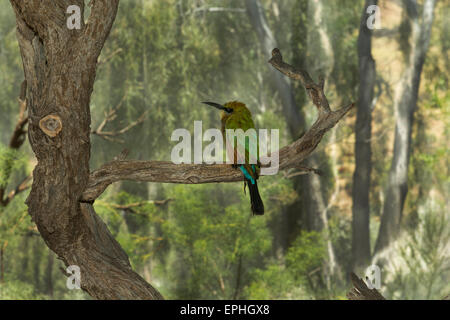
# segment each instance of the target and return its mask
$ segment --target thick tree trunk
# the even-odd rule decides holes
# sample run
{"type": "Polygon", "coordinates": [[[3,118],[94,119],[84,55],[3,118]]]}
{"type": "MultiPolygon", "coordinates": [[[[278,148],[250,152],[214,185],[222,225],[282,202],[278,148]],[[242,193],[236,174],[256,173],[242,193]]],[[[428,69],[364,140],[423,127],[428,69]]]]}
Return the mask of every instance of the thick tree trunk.
{"type": "MultiPolygon", "coordinates": [[[[89,103],[96,73],[97,60],[115,18],[119,0],[93,0],[88,24],[83,21],[80,30],[69,30],[66,24],[68,2],[63,0],[10,0],[16,15],[17,33],[27,84],[27,104],[29,116],[29,141],[38,161],[33,173],[33,186],[27,201],[31,216],[47,245],[68,265],[77,265],[81,269],[81,287],[96,299],[150,299],[161,298],[160,294],[132,270],[127,256],[109,232],[106,226],[95,213],[91,204],[79,202],[89,180],[90,136],[90,114],[89,103]]],[[[84,1],[74,0],[69,4],[79,6],[83,17],[84,1]]]]}
{"type": "Polygon", "coordinates": [[[405,67],[395,98],[396,124],[393,157],[388,180],[385,200],[379,233],[375,249],[376,254],[387,246],[395,239],[399,232],[402,213],[403,208],[408,189],[407,185],[409,160],[410,156],[411,136],[414,114],[416,107],[422,69],[428,48],[433,18],[433,13],[435,4],[435,0],[426,0],[423,5],[423,11],[421,24],[419,21],[418,6],[416,1],[410,0],[405,2],[411,32],[410,41],[410,48],[405,67]]]}
{"type": "Polygon", "coordinates": [[[372,34],[371,30],[367,28],[368,15],[366,11],[368,6],[377,4],[378,0],[366,0],[361,19],[358,40],[359,74],[359,94],[357,108],[355,131],[355,169],[353,177],[352,200],[353,198],[352,219],[352,260],[353,268],[367,267],[371,259],[370,240],[370,232],[369,228],[370,220],[370,208],[369,197],[371,173],[371,133],[373,98],[376,75],[375,62],[371,53],[372,49],[371,40],[372,34]]]}

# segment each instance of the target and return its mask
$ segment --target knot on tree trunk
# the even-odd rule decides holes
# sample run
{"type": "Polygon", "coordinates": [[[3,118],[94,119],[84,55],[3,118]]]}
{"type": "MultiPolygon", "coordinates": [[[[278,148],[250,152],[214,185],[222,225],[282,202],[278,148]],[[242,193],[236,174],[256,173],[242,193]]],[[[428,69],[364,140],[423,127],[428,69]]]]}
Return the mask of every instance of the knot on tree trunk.
{"type": "Polygon", "coordinates": [[[62,129],[62,122],[59,116],[57,115],[47,115],[47,116],[41,119],[39,123],[39,126],[44,133],[48,136],[54,138],[52,137],[56,137],[59,134],[62,129]]]}

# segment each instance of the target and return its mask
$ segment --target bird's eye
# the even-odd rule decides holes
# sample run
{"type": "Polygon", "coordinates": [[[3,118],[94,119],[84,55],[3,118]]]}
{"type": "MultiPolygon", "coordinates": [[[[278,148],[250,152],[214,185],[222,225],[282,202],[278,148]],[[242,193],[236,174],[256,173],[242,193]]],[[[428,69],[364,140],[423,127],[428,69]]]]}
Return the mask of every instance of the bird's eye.
{"type": "Polygon", "coordinates": [[[231,108],[225,108],[225,111],[228,113],[232,113],[233,111],[233,109],[231,108]]]}

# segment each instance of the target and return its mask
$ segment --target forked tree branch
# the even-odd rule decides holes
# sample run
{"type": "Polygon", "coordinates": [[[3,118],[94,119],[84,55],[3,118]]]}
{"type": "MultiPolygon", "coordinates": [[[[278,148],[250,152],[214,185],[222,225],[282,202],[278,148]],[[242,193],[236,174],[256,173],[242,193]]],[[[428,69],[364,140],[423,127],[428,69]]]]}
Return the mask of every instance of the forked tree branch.
{"type": "Polygon", "coordinates": [[[116,16],[119,0],[91,0],[88,5],[91,7],[91,12],[85,28],[84,33],[80,40],[85,42],[86,54],[87,56],[91,56],[96,59],[99,55],[108,36],[116,16]]]}
{"type": "Polygon", "coordinates": [[[144,121],[148,113],[148,110],[142,113],[140,117],[126,126],[121,129],[112,131],[105,131],[104,129],[107,124],[115,120],[118,116],[117,112],[123,105],[126,99],[127,95],[124,95],[120,102],[113,108],[104,114],[104,118],[97,128],[97,129],[91,131],[91,134],[96,135],[106,140],[114,142],[124,143],[124,140],[117,137],[124,134],[144,121]]]}
{"type": "MultiPolygon", "coordinates": [[[[91,202],[101,195],[108,186],[116,181],[127,180],[167,183],[194,184],[228,182],[242,181],[243,177],[240,171],[233,169],[230,165],[224,164],[209,165],[205,164],[175,164],[171,162],[161,161],[116,160],[105,164],[100,168],[91,173],[88,186],[84,192],[80,201],[85,202],[91,202]]],[[[336,111],[331,111],[326,97],[324,93],[324,79],[320,80],[319,84],[315,83],[306,71],[300,70],[284,62],[279,49],[273,49],[272,57],[269,61],[275,68],[292,79],[301,81],[318,110],[318,119],[301,138],[279,150],[279,169],[297,168],[301,169],[300,163],[311,154],[320,142],[325,133],[337,124],[353,106],[353,103],[336,111]]]]}

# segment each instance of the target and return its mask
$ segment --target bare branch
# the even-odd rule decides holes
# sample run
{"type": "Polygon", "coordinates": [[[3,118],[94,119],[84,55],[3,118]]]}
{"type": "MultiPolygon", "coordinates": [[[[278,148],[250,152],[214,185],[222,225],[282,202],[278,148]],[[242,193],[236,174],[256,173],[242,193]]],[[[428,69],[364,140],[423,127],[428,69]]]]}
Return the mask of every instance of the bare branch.
{"type": "Polygon", "coordinates": [[[318,169],[314,168],[298,166],[297,168],[296,166],[296,170],[288,170],[283,174],[284,178],[289,179],[297,176],[304,175],[312,173],[319,175],[319,176],[322,175],[322,171],[318,169]]]}
{"type": "MultiPolygon", "coordinates": [[[[240,171],[233,169],[230,165],[224,164],[209,165],[203,164],[175,164],[171,162],[159,161],[145,161],[130,160],[126,161],[114,161],[107,163],[90,175],[88,186],[79,201],[86,202],[94,201],[112,183],[123,180],[168,183],[195,184],[242,181],[243,177],[240,171]]],[[[319,117],[309,130],[300,138],[291,144],[282,148],[278,151],[279,165],[280,170],[292,168],[298,168],[299,164],[311,154],[320,142],[324,134],[330,129],[352,108],[353,103],[336,111],[331,111],[323,91],[324,83],[322,79],[319,84],[315,84],[307,72],[297,69],[282,61],[281,54],[278,49],[274,49],[272,58],[269,62],[280,71],[294,79],[300,80],[307,90],[312,100],[319,110],[319,117]]]]}
{"type": "Polygon", "coordinates": [[[347,293],[347,298],[350,300],[387,300],[375,289],[369,289],[363,280],[359,278],[353,273],[351,273],[350,276],[354,287],[347,293]]]}
{"type": "Polygon", "coordinates": [[[22,145],[25,140],[26,136],[26,131],[23,129],[28,122],[28,118],[26,114],[26,94],[27,84],[25,79],[21,86],[21,90],[18,101],[19,101],[19,117],[16,125],[10,140],[9,147],[13,149],[19,149],[22,145]]]}
{"type": "Polygon", "coordinates": [[[376,29],[372,31],[372,33],[373,37],[380,38],[384,37],[391,38],[399,35],[400,31],[398,27],[390,29],[376,29]]]}
{"type": "Polygon", "coordinates": [[[205,11],[208,12],[228,12],[241,13],[245,13],[246,11],[246,9],[242,8],[235,8],[217,7],[200,7],[193,10],[193,13],[205,11]]]}
{"type": "Polygon", "coordinates": [[[30,188],[32,184],[28,183],[32,180],[32,174],[30,174],[13,190],[11,191],[5,199],[0,198],[0,204],[5,207],[6,206],[13,200],[13,198],[22,192],[30,188]]]}
{"type": "Polygon", "coordinates": [[[317,108],[319,112],[319,118],[321,114],[326,114],[331,112],[329,105],[324,93],[324,79],[320,77],[318,85],[315,83],[307,72],[296,68],[284,62],[280,50],[276,47],[272,52],[272,57],[269,61],[269,63],[282,73],[294,80],[299,80],[306,89],[309,96],[314,104],[317,108]]]}
{"type": "MultiPolygon", "coordinates": [[[[21,86],[21,91],[18,99],[19,103],[19,117],[16,125],[10,140],[9,148],[17,150],[22,146],[25,140],[26,136],[26,132],[24,128],[28,122],[28,118],[26,114],[26,94],[27,84],[25,79],[21,86]]],[[[30,187],[27,183],[31,178],[31,174],[26,178],[13,190],[4,198],[6,187],[0,187],[0,205],[4,207],[7,206],[16,195],[30,187]]]]}
{"type": "Polygon", "coordinates": [[[132,203],[126,204],[121,205],[123,204],[108,203],[103,201],[98,203],[108,207],[121,210],[132,213],[136,213],[135,208],[138,208],[144,206],[148,204],[153,204],[156,206],[163,206],[170,202],[174,200],[175,199],[170,198],[169,199],[159,200],[151,200],[132,203]]]}
{"type": "Polygon", "coordinates": [[[124,141],[116,137],[125,133],[131,129],[135,127],[144,121],[147,114],[148,114],[149,110],[143,113],[139,118],[120,130],[110,131],[104,131],[104,127],[109,123],[117,118],[117,111],[122,107],[124,102],[126,98],[126,94],[124,96],[118,104],[118,105],[107,112],[105,112],[105,116],[103,120],[100,124],[95,130],[91,131],[91,134],[96,135],[106,140],[114,142],[124,143],[124,141]]]}
{"type": "Polygon", "coordinates": [[[104,64],[105,64],[110,61],[113,57],[117,55],[123,51],[122,48],[119,48],[115,50],[110,54],[102,59],[99,59],[98,63],[97,64],[97,68],[104,64]]]}

